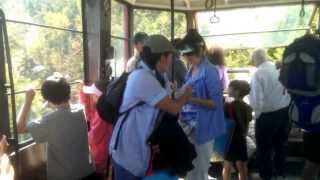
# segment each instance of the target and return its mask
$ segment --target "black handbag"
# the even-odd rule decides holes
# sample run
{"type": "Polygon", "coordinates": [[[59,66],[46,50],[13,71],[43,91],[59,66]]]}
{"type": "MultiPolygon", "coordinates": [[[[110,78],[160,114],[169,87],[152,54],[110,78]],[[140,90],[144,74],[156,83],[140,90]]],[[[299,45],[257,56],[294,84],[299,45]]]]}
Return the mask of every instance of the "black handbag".
{"type": "Polygon", "coordinates": [[[192,162],[197,156],[194,145],[191,143],[178,123],[178,116],[167,113],[161,112],[158,117],[158,123],[155,128],[148,140],[148,143],[153,147],[157,147],[157,151],[153,152],[152,165],[153,171],[161,170],[165,169],[178,176],[183,177],[190,171],[194,168],[192,162]]]}

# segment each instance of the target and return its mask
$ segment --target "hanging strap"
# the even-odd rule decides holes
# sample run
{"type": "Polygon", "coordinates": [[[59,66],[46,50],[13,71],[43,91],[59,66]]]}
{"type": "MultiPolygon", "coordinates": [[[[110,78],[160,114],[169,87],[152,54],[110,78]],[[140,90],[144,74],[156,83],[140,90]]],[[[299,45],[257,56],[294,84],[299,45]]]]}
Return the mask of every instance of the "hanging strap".
{"type": "Polygon", "coordinates": [[[306,14],[305,9],[305,0],[302,0],[301,3],[301,9],[299,14],[302,19],[305,15],[306,14]]]}

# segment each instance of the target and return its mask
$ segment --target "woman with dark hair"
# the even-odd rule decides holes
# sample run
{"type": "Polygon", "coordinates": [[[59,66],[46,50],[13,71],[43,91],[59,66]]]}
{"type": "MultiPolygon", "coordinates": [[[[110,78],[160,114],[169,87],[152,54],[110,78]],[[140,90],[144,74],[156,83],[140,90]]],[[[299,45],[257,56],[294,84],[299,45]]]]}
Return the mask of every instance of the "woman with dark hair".
{"type": "MultiPolygon", "coordinates": [[[[167,73],[168,77],[169,80],[177,86],[177,88],[179,88],[183,85],[185,76],[187,71],[187,69],[185,65],[181,59],[180,53],[178,51],[174,53],[173,54],[173,60],[172,58],[173,63],[170,65],[167,73]]],[[[182,40],[182,39],[175,39],[172,44],[177,50],[182,40]]]]}
{"type": "Polygon", "coordinates": [[[167,71],[172,59],[172,53],[174,49],[171,44],[164,36],[158,35],[153,35],[148,38],[144,45],[141,55],[141,61],[138,69],[134,70],[129,76],[127,81],[122,104],[120,108],[120,113],[134,107],[128,114],[127,117],[121,116],[114,127],[109,150],[111,154],[113,162],[115,180],[139,180],[146,174],[151,157],[151,152],[148,140],[155,127],[157,118],[160,110],[166,112],[175,114],[179,112],[184,104],[189,100],[192,94],[192,87],[185,87],[185,93],[179,98],[173,101],[170,97],[170,93],[167,87],[169,87],[165,77],[162,75],[167,71]],[[139,106],[135,105],[144,102],[139,106]]]}
{"type": "Polygon", "coordinates": [[[219,75],[216,67],[209,62],[206,56],[206,46],[204,41],[197,31],[193,30],[190,30],[183,40],[184,47],[181,51],[183,56],[190,66],[190,68],[186,76],[186,85],[192,86],[193,94],[187,105],[184,106],[181,115],[181,123],[189,127],[184,129],[191,129],[191,131],[187,132],[191,140],[194,144],[198,156],[193,163],[195,167],[192,171],[188,173],[186,180],[207,180],[213,141],[215,137],[219,136],[225,132],[224,127],[223,96],[221,83],[219,79],[219,75]]]}
{"type": "Polygon", "coordinates": [[[225,63],[224,52],[222,48],[217,46],[215,47],[211,47],[208,51],[208,60],[217,67],[219,74],[219,79],[221,80],[223,89],[225,90],[228,86],[229,82],[229,80],[227,72],[227,68],[225,67],[225,63]]]}

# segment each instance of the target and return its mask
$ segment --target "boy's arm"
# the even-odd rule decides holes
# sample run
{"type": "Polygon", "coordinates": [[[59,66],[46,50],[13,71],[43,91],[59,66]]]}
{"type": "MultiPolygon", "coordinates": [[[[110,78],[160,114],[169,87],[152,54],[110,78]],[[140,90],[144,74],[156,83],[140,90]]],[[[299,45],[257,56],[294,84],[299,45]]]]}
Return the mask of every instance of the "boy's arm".
{"type": "Polygon", "coordinates": [[[19,113],[17,119],[17,127],[18,133],[26,133],[27,131],[27,122],[29,113],[31,109],[32,102],[34,98],[35,94],[35,91],[32,89],[31,89],[27,91],[25,97],[25,101],[22,107],[22,108],[19,113]]]}

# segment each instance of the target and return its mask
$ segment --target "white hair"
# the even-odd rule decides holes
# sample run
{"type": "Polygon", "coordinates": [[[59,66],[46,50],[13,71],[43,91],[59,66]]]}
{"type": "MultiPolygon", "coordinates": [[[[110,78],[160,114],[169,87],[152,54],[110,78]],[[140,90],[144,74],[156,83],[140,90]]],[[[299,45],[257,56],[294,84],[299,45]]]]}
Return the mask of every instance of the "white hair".
{"type": "Polygon", "coordinates": [[[264,62],[267,61],[267,54],[265,49],[261,48],[258,48],[254,50],[252,54],[252,60],[255,64],[259,65],[264,62]]]}

